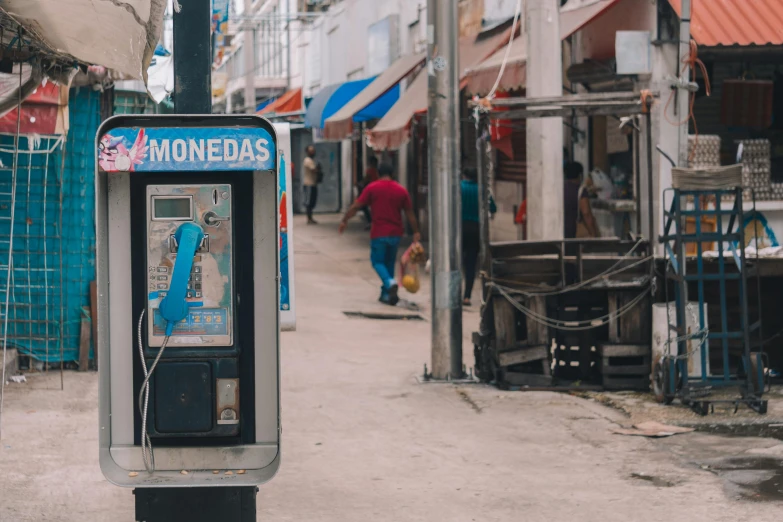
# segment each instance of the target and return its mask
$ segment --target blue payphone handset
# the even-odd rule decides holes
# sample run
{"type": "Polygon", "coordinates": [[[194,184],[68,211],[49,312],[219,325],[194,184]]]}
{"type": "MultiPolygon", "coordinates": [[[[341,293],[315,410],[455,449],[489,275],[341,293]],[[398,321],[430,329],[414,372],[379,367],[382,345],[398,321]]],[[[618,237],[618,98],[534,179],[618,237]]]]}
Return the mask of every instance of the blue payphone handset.
{"type": "Polygon", "coordinates": [[[154,471],[154,459],[151,440],[147,431],[147,416],[149,405],[150,386],[149,382],[166,348],[177,323],[185,320],[188,316],[190,305],[186,299],[189,295],[189,285],[194,258],[204,239],[204,232],[200,226],[192,222],[185,222],[178,227],[172,239],[172,244],[176,244],[178,253],[175,261],[168,292],[160,303],[159,310],[162,317],[165,321],[165,337],[158,353],[153,363],[148,370],[144,357],[144,351],[142,338],[143,310],[139,319],[138,332],[139,349],[144,373],[144,379],[138,399],[139,409],[142,419],[142,457],[148,473],[154,471]]]}
{"type": "Polygon", "coordinates": [[[189,305],[186,299],[188,292],[188,285],[194,258],[204,238],[203,230],[198,224],[187,222],[179,226],[174,236],[178,249],[178,253],[175,263],[168,293],[163,299],[159,307],[162,317],[166,322],[165,335],[170,338],[176,323],[185,319],[188,315],[189,305]]]}

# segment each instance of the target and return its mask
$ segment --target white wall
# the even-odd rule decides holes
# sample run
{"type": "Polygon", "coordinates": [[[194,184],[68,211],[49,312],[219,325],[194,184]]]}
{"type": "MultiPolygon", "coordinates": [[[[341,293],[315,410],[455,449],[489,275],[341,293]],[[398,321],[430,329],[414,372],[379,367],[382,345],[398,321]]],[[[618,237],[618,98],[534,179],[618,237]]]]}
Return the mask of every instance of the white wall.
{"type": "Polygon", "coordinates": [[[416,21],[420,11],[422,17],[419,26],[424,32],[426,11],[419,9],[427,4],[424,0],[346,0],[331,9],[312,24],[310,31],[302,36],[305,93],[308,97],[315,94],[322,88],[335,83],[369,77],[366,70],[368,61],[367,31],[371,25],[393,14],[399,15],[399,23],[400,53],[406,54],[412,51],[409,39],[409,25],[416,21]]]}
{"type": "Polygon", "coordinates": [[[585,58],[604,59],[613,57],[615,53],[615,33],[619,30],[626,30],[651,31],[654,39],[656,32],[657,9],[655,3],[648,0],[623,0],[610,8],[592,23],[588,24],[582,31],[582,50],[585,58]]]}

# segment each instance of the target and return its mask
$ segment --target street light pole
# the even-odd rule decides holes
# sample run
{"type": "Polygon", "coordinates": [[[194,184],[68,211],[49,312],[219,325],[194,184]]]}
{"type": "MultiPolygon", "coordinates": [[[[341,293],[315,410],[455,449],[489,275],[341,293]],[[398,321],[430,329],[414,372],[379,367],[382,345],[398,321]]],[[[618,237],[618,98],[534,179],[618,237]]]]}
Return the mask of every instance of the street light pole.
{"type": "Polygon", "coordinates": [[[461,224],[459,132],[460,126],[458,48],[458,7],[456,1],[428,0],[427,10],[428,24],[427,30],[428,48],[427,58],[428,90],[428,132],[430,244],[432,268],[432,337],[431,341],[432,361],[432,376],[437,379],[457,379],[463,376],[462,361],[461,256],[461,224]]]}

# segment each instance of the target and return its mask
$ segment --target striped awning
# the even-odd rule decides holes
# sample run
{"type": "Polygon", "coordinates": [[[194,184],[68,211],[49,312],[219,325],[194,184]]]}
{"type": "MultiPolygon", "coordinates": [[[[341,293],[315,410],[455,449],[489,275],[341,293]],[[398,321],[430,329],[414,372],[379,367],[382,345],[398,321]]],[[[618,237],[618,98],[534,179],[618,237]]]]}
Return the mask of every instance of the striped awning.
{"type": "Polygon", "coordinates": [[[407,55],[397,60],[371,83],[336,113],[325,121],[323,134],[325,139],[334,140],[340,140],[348,138],[353,134],[353,128],[354,116],[396,86],[401,80],[407,76],[424,61],[425,57],[424,53],[413,55],[407,55]]]}
{"type": "MultiPolygon", "coordinates": [[[[367,131],[368,141],[371,147],[377,150],[396,150],[410,139],[410,127],[415,114],[427,112],[427,76],[422,70],[408,87],[399,100],[378,123],[373,129],[367,131]]],[[[459,48],[459,55],[460,77],[471,67],[483,61],[508,42],[511,32],[510,27],[499,31],[490,31],[477,35],[461,38],[459,48]]]]}

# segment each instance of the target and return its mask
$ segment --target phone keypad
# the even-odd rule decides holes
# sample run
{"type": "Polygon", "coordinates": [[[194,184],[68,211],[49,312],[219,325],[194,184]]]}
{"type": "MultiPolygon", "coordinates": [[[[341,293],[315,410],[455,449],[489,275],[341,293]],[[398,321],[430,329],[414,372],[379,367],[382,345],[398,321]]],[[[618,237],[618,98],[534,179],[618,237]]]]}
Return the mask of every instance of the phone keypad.
{"type": "MultiPolygon", "coordinates": [[[[149,268],[149,291],[157,291],[159,299],[165,297],[170,288],[169,273],[173,271],[169,266],[153,266],[149,268]]],[[[194,264],[192,267],[190,276],[188,281],[187,292],[186,294],[188,298],[202,298],[203,279],[202,266],[194,264]]],[[[193,261],[200,261],[200,259],[196,259],[193,261]]]]}

